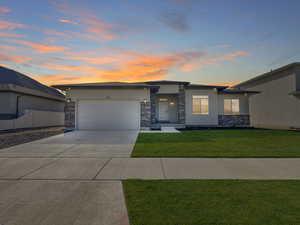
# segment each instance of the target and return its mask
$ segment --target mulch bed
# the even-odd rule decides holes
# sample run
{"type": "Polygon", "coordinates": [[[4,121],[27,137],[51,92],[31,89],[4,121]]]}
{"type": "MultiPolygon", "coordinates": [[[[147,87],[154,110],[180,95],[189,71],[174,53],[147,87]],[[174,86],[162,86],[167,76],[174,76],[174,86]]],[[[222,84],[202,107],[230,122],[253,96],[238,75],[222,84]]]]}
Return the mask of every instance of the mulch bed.
{"type": "Polygon", "coordinates": [[[0,134],[0,149],[6,148],[17,145],[26,143],[45,138],[63,133],[64,133],[64,127],[53,127],[49,128],[34,129],[26,130],[20,130],[12,132],[12,131],[1,133],[0,134]]]}

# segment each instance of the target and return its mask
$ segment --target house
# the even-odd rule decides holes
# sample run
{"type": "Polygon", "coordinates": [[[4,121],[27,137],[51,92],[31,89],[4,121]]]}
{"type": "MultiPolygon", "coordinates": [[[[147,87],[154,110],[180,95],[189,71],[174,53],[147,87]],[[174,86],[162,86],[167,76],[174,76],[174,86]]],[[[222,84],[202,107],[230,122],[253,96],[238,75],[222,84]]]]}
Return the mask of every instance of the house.
{"type": "Polygon", "coordinates": [[[235,88],[251,91],[259,91],[259,94],[251,96],[249,102],[251,121],[251,126],[259,128],[282,129],[300,129],[300,62],[297,63],[293,63],[267,73],[261,75],[249,80],[236,85],[235,88]]]}
{"type": "Polygon", "coordinates": [[[72,128],[83,130],[95,130],[99,129],[110,130],[143,129],[155,128],[163,126],[170,126],[178,128],[191,127],[230,127],[234,126],[241,127],[249,126],[249,113],[248,100],[249,96],[256,93],[255,91],[246,91],[239,89],[230,89],[225,86],[202,85],[179,81],[166,81],[154,81],[135,83],[116,82],[102,83],[72,84],[60,85],[52,86],[66,92],[67,103],[66,110],[66,126],[72,128]]]}
{"type": "Polygon", "coordinates": [[[62,93],[55,89],[44,85],[32,79],[25,75],[9,69],[0,66],[0,130],[6,130],[22,128],[30,128],[56,126],[64,126],[64,115],[65,97],[62,93]]]}

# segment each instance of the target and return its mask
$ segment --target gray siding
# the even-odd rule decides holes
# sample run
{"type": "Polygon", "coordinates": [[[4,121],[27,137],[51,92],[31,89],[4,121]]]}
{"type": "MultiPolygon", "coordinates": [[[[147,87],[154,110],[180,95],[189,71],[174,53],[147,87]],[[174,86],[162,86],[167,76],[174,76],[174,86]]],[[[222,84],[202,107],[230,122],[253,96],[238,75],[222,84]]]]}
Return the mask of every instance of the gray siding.
{"type": "Polygon", "coordinates": [[[16,103],[15,98],[16,98],[14,93],[2,92],[0,92],[0,114],[15,114],[16,112],[16,103]]]}
{"type": "Polygon", "coordinates": [[[218,124],[218,95],[216,91],[212,89],[201,90],[191,89],[187,89],[185,92],[185,99],[186,107],[185,105],[186,115],[186,125],[190,125],[209,126],[217,126],[218,124]],[[209,113],[208,115],[204,115],[192,114],[192,96],[194,95],[207,95],[209,98],[209,113]]]}
{"type": "Polygon", "coordinates": [[[64,102],[57,101],[39,97],[26,95],[22,94],[13,93],[5,92],[0,92],[0,114],[13,114],[15,115],[17,111],[17,107],[18,107],[18,108],[19,116],[24,114],[25,110],[51,111],[54,112],[63,112],[64,110],[64,102]],[[19,95],[19,101],[18,106],[17,105],[17,98],[19,95]]]}
{"type": "Polygon", "coordinates": [[[218,106],[219,108],[219,115],[224,115],[224,99],[239,99],[240,103],[240,114],[243,115],[248,115],[249,113],[249,97],[248,95],[240,94],[223,94],[218,96],[219,100],[218,106]]]}
{"type": "Polygon", "coordinates": [[[296,77],[297,76],[293,73],[285,76],[279,76],[275,79],[269,80],[266,82],[257,84],[257,85],[249,87],[248,90],[262,91],[261,93],[250,97],[250,105],[251,125],[255,127],[264,128],[284,129],[288,129],[294,127],[300,128],[300,103],[299,99],[289,93],[295,91],[296,77]]]}

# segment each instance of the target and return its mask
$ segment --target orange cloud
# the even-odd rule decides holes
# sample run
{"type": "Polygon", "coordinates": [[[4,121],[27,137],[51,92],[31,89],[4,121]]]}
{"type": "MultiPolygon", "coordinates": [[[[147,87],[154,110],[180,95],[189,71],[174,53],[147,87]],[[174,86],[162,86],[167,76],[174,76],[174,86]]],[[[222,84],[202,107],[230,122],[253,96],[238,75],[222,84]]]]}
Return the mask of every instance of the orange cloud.
{"type": "Polygon", "coordinates": [[[118,38],[118,36],[114,30],[114,25],[105,22],[99,19],[94,13],[89,10],[85,10],[84,7],[77,6],[77,7],[73,4],[69,4],[69,1],[55,0],[50,1],[58,11],[64,14],[69,16],[76,17],[78,23],[68,19],[59,19],[60,22],[65,23],[71,23],[80,24],[81,28],[87,33],[78,33],[78,37],[79,36],[86,39],[95,41],[106,40],[112,40],[118,38]]]}
{"type": "Polygon", "coordinates": [[[67,19],[59,19],[58,21],[62,23],[68,23],[73,24],[77,24],[75,21],[67,19]]]}
{"type": "Polygon", "coordinates": [[[38,53],[45,54],[50,53],[54,53],[65,52],[67,49],[64,47],[60,46],[48,45],[36,43],[22,40],[9,40],[12,42],[20,44],[31,47],[32,48],[38,53]]]}
{"type": "Polygon", "coordinates": [[[12,33],[0,32],[0,37],[6,37],[21,38],[26,36],[24,35],[12,33]]]}
{"type": "Polygon", "coordinates": [[[54,30],[48,29],[44,29],[43,32],[44,33],[48,35],[61,37],[66,38],[71,38],[71,35],[70,35],[66,33],[54,30]]]}
{"type": "Polygon", "coordinates": [[[201,66],[194,62],[195,63],[189,63],[185,64],[180,68],[182,72],[189,72],[200,69],[201,67],[201,66]]]}
{"type": "Polygon", "coordinates": [[[29,57],[14,55],[10,54],[0,53],[0,62],[8,62],[19,63],[23,63],[31,60],[31,58],[29,57]]]}
{"type": "Polygon", "coordinates": [[[13,30],[17,28],[22,28],[26,26],[22,24],[13,23],[8,21],[0,20],[0,30],[13,30]]]}
{"type": "Polygon", "coordinates": [[[2,51],[12,51],[17,49],[18,48],[14,46],[4,45],[0,45],[1,52],[2,51]]]}
{"type": "Polygon", "coordinates": [[[4,7],[0,7],[0,13],[8,13],[12,11],[10,8],[4,7]]]}
{"type": "Polygon", "coordinates": [[[117,59],[112,57],[84,57],[74,56],[70,56],[72,57],[67,57],[67,59],[78,61],[85,62],[91,64],[100,65],[105,64],[109,64],[113,63],[117,61],[117,59]]]}
{"type": "Polygon", "coordinates": [[[237,51],[232,53],[227,53],[221,56],[217,57],[210,57],[201,59],[201,63],[204,65],[218,65],[219,62],[230,61],[234,61],[236,57],[249,55],[249,52],[245,51],[237,51]]]}
{"type": "Polygon", "coordinates": [[[87,78],[75,76],[67,75],[58,75],[54,74],[56,75],[37,76],[35,76],[36,80],[37,80],[42,83],[44,83],[48,85],[62,84],[65,83],[75,83],[88,82],[88,81],[92,82],[96,82],[97,80],[97,78],[91,77],[87,77],[87,78]]]}
{"type": "MultiPolygon", "coordinates": [[[[53,82],[58,83],[94,82],[113,81],[126,81],[130,82],[137,81],[142,81],[165,78],[173,69],[179,69],[184,72],[188,72],[200,69],[205,66],[214,64],[223,61],[230,61],[239,56],[248,54],[247,52],[241,51],[237,51],[232,53],[228,53],[218,57],[206,57],[202,52],[196,51],[184,51],[171,54],[144,54],[136,52],[126,51],[120,51],[111,56],[103,57],[91,57],[92,53],[85,53],[67,52],[68,56],[63,59],[78,61],[89,65],[82,65],[46,64],[40,65],[49,69],[58,71],[62,74],[66,73],[71,73],[75,77],[66,81],[66,78],[70,78],[70,75],[66,76],[62,82],[59,81],[59,76],[55,77],[53,82]],[[110,69],[101,68],[101,66],[107,64],[114,67],[110,69]]],[[[52,82],[50,80],[46,82],[52,82]]]]}
{"type": "Polygon", "coordinates": [[[237,81],[235,82],[225,82],[211,83],[209,85],[223,86],[227,86],[231,87],[239,83],[241,83],[237,81]]]}

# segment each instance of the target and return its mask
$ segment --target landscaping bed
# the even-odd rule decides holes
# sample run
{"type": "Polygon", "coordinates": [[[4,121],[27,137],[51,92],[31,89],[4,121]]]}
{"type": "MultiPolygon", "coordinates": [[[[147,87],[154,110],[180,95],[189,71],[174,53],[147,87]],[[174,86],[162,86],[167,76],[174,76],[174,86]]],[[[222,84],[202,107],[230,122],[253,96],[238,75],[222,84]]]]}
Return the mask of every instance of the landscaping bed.
{"type": "Polygon", "coordinates": [[[6,148],[17,145],[26,143],[45,138],[63,133],[64,133],[64,127],[53,127],[51,128],[47,128],[24,130],[19,130],[12,132],[12,131],[0,133],[0,149],[6,148]]]}
{"type": "Polygon", "coordinates": [[[176,133],[166,134],[168,133],[158,134],[140,133],[133,151],[132,157],[227,157],[231,158],[266,157],[300,157],[300,132],[296,131],[263,130],[249,129],[239,129],[230,130],[210,130],[188,131],[183,131],[180,133],[176,133]]]}

